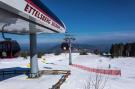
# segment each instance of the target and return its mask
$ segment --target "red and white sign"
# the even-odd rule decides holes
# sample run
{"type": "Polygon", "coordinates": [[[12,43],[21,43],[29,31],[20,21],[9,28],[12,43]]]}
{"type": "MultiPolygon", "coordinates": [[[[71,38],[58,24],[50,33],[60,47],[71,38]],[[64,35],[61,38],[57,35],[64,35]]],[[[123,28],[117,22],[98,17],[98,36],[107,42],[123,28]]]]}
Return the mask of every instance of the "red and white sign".
{"type": "Polygon", "coordinates": [[[51,30],[55,32],[64,33],[66,30],[66,28],[63,23],[63,26],[57,22],[57,21],[47,14],[46,13],[46,12],[37,6],[31,1],[33,0],[0,0],[0,4],[4,5],[4,7],[0,5],[0,8],[7,10],[8,10],[8,11],[21,16],[27,19],[34,21],[34,22],[42,25],[43,26],[47,27],[49,31],[50,30],[51,30]],[[11,7],[15,9],[16,10],[12,10],[11,8],[8,7],[11,7]],[[34,20],[32,19],[31,18],[31,17],[35,19],[34,20]]]}

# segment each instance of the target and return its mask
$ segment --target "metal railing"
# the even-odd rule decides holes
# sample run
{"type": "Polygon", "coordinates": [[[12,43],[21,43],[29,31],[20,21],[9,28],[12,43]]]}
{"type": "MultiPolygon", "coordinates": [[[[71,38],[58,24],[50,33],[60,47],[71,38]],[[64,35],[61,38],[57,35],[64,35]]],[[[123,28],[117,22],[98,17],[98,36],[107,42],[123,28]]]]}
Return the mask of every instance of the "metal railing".
{"type": "Polygon", "coordinates": [[[2,70],[1,72],[0,70],[0,75],[1,79],[3,77],[12,76],[10,77],[15,76],[24,74],[29,75],[30,74],[30,70],[2,70]]]}

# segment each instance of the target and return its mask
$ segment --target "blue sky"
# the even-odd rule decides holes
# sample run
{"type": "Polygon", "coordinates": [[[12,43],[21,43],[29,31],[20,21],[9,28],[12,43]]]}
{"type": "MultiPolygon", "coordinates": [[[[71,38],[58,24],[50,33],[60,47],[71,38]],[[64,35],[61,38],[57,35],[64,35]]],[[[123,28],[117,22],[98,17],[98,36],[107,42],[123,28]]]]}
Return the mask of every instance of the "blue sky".
{"type": "Polygon", "coordinates": [[[114,32],[121,32],[134,31],[135,27],[135,1],[133,0],[42,0],[48,7],[64,21],[67,27],[69,32],[74,33],[89,33],[86,35],[95,35],[99,33],[114,32]]]}
{"type": "MultiPolygon", "coordinates": [[[[65,24],[67,28],[67,31],[75,36],[77,40],[76,41],[76,42],[80,42],[87,43],[87,42],[92,43],[96,43],[123,42],[131,42],[135,41],[135,0],[41,0],[44,4],[62,20],[65,24]]],[[[41,43],[51,42],[57,42],[62,41],[63,35],[61,34],[42,34],[38,36],[38,41],[41,43]]],[[[28,41],[28,37],[27,35],[23,36],[17,36],[20,38],[16,38],[16,35],[9,35],[9,37],[11,37],[20,41],[20,40],[19,39],[25,40],[22,42],[27,43],[28,41]]]]}
{"type": "Polygon", "coordinates": [[[109,42],[113,41],[114,42],[118,41],[116,42],[134,41],[135,37],[133,33],[135,33],[135,0],[42,0],[50,9],[64,21],[67,27],[68,32],[73,34],[77,37],[79,41],[93,42],[98,43],[95,41],[100,41],[99,43],[101,43],[103,39],[103,44],[104,42],[104,41],[109,42]]]}

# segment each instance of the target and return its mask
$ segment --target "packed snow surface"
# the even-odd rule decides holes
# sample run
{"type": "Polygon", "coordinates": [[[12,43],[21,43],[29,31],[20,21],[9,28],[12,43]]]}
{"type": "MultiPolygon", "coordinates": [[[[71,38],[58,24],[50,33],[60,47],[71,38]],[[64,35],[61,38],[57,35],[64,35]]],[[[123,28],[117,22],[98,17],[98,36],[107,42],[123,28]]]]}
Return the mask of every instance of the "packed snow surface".
{"type": "MultiPolygon", "coordinates": [[[[105,85],[104,89],[135,89],[135,58],[128,57],[124,58],[123,57],[117,58],[113,58],[115,59],[100,56],[88,53],[90,54],[86,55],[80,55],[77,53],[73,53],[72,56],[73,57],[72,60],[73,64],[77,64],[85,66],[92,68],[108,69],[109,65],[111,65],[111,69],[117,69],[121,70],[121,76],[102,75],[101,74],[102,82],[105,78],[107,80],[105,84],[105,85]]],[[[71,70],[71,74],[65,82],[65,83],[62,84],[61,89],[88,89],[84,87],[86,87],[88,83],[88,81],[91,81],[95,79],[97,74],[93,73],[77,68],[73,67],[68,65],[68,54],[64,53],[60,54],[62,55],[47,54],[46,53],[44,57],[38,59],[39,69],[42,70],[71,70]]],[[[52,87],[61,77],[63,75],[45,75],[37,79],[28,79],[26,75],[19,75],[21,76],[17,76],[13,77],[0,81],[0,89],[48,89],[52,87]]],[[[19,67],[22,68],[27,68],[28,63],[30,62],[29,59],[30,58],[26,59],[19,57],[20,58],[12,59],[8,59],[0,60],[0,69],[9,68],[19,67]]],[[[96,88],[92,88],[90,89],[94,89],[96,88]]]]}

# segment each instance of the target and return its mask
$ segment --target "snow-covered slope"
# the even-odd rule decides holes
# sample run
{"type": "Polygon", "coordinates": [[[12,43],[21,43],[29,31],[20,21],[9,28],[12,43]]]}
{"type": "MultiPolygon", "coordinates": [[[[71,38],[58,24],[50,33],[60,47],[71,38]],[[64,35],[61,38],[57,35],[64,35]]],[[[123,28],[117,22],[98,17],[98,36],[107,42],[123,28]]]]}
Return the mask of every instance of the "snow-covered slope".
{"type": "MultiPolygon", "coordinates": [[[[120,76],[115,76],[101,75],[104,77],[108,78],[106,85],[104,89],[135,89],[135,84],[134,86],[135,80],[135,58],[115,58],[113,59],[100,56],[92,54],[84,55],[79,55],[78,53],[74,53],[73,55],[72,53],[73,59],[73,64],[77,64],[82,65],[93,68],[97,68],[108,69],[110,63],[111,67],[111,69],[120,69],[122,73],[122,75],[120,76]]],[[[65,82],[61,87],[61,89],[86,89],[84,88],[89,80],[89,79],[91,75],[92,79],[95,79],[96,74],[70,66],[68,64],[68,54],[62,53],[64,54],[58,55],[50,54],[46,54],[44,58],[45,58],[45,62],[41,59],[38,60],[39,64],[39,69],[42,70],[52,70],[56,69],[61,70],[61,69],[65,70],[71,70],[71,74],[65,82]]],[[[51,88],[51,86],[57,82],[61,76],[62,75],[55,76],[57,75],[44,76],[38,79],[32,79],[34,80],[25,79],[28,77],[24,75],[20,75],[22,76],[17,76],[0,82],[0,89],[31,89],[29,88],[36,89],[46,89],[51,88]]],[[[15,67],[19,67],[26,68],[28,63],[29,63],[29,59],[25,60],[22,58],[16,58],[18,59],[6,60],[1,60],[0,63],[0,69],[7,68],[15,67]]]]}

